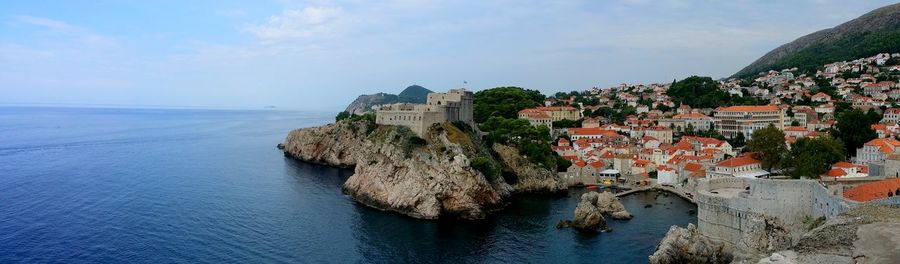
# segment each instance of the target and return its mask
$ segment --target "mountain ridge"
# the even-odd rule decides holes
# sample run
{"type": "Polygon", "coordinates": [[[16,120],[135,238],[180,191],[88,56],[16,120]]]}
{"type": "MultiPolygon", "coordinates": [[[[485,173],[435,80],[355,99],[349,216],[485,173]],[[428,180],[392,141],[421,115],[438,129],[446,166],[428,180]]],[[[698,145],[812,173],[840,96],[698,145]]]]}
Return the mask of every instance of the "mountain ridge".
{"type": "Polygon", "coordinates": [[[836,61],[842,61],[871,56],[883,52],[900,52],[900,3],[882,7],[871,11],[855,19],[843,23],[834,27],[817,31],[780,46],[772,50],[731,76],[737,78],[749,77],[761,72],[797,67],[801,70],[813,70],[818,66],[836,61]]]}
{"type": "Polygon", "coordinates": [[[433,91],[418,85],[413,85],[406,88],[398,94],[391,94],[382,92],[368,95],[361,95],[347,106],[345,111],[356,115],[361,115],[372,111],[372,107],[377,105],[397,103],[426,103],[427,95],[433,91]]]}

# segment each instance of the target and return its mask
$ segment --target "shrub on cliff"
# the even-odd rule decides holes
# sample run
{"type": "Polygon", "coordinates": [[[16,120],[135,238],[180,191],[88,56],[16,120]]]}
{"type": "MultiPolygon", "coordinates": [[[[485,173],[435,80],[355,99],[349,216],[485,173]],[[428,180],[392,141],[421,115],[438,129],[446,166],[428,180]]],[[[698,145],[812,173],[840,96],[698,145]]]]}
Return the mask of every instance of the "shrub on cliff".
{"type": "Polygon", "coordinates": [[[501,170],[494,162],[491,158],[484,156],[479,156],[472,159],[470,165],[472,168],[482,173],[488,180],[492,182],[500,176],[501,170]]]}
{"type": "Polygon", "coordinates": [[[539,164],[545,168],[552,171],[557,170],[557,157],[550,147],[551,142],[549,129],[545,126],[532,126],[527,120],[519,119],[509,119],[501,117],[491,117],[479,127],[482,131],[488,133],[486,138],[489,143],[499,143],[516,147],[522,155],[526,156],[531,162],[539,164]]]}

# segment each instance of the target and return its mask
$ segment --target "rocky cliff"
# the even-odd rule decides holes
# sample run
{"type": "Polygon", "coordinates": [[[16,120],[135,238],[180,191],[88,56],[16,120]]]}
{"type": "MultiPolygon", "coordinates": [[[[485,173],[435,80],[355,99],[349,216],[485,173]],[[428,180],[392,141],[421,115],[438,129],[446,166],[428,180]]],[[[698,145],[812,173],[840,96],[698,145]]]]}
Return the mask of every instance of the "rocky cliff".
{"type": "Polygon", "coordinates": [[[702,235],[693,224],[688,224],[687,228],[681,228],[676,226],[672,226],[658,246],[656,250],[649,258],[649,263],[654,264],[698,263],[730,263],[732,259],[731,255],[726,251],[724,245],[714,241],[702,235]]]}
{"type": "MultiPolygon", "coordinates": [[[[867,205],[855,208],[845,214],[828,220],[823,224],[810,230],[794,245],[787,250],[775,252],[755,263],[897,263],[900,258],[900,206],[894,205],[867,205]]],[[[754,263],[750,260],[744,263],[754,263]]]]}
{"type": "Polygon", "coordinates": [[[374,208],[401,213],[416,218],[429,219],[446,218],[481,219],[491,210],[501,207],[504,199],[510,195],[512,189],[499,174],[500,164],[492,159],[489,151],[472,132],[466,132],[451,124],[441,124],[432,128],[424,138],[419,138],[407,128],[392,126],[375,127],[365,121],[342,121],[324,126],[294,130],[290,133],[283,144],[286,155],[302,160],[321,164],[344,167],[355,167],[355,173],[344,184],[343,191],[356,201],[374,208]],[[479,167],[473,167],[473,159],[479,160],[479,167]]]}
{"type": "Polygon", "coordinates": [[[499,160],[502,164],[504,173],[515,175],[516,180],[511,182],[514,192],[519,193],[542,193],[540,194],[565,192],[567,189],[565,182],[560,178],[558,174],[531,162],[520,154],[517,148],[495,143],[492,147],[493,151],[497,154],[499,160]]]}
{"type": "Polygon", "coordinates": [[[313,163],[341,167],[351,167],[356,165],[358,156],[360,152],[359,148],[365,140],[369,124],[365,121],[358,121],[354,122],[346,120],[318,127],[295,129],[289,133],[283,144],[285,154],[298,159],[313,163]]]}
{"type": "Polygon", "coordinates": [[[489,178],[471,166],[471,157],[482,155],[470,135],[449,124],[444,124],[431,130],[424,140],[416,137],[408,129],[401,127],[382,127],[373,132],[361,146],[355,173],[344,184],[343,191],[357,201],[375,208],[398,212],[415,218],[430,219],[449,217],[468,219],[480,219],[485,217],[487,212],[502,206],[503,199],[509,195],[510,188],[501,177],[489,178]]]}

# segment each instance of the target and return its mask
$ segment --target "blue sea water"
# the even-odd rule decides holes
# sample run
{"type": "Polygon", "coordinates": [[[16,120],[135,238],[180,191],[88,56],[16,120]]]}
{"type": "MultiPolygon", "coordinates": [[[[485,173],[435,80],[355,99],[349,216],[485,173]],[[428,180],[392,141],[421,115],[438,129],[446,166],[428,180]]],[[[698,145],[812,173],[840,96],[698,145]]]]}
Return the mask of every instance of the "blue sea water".
{"type": "Polygon", "coordinates": [[[571,229],[555,229],[557,221],[570,218],[582,190],[573,190],[565,197],[516,197],[506,209],[482,221],[430,221],[418,220],[361,206],[342,194],[339,188],[352,171],[304,163],[285,157],[275,147],[291,129],[323,124],[334,119],[331,113],[276,111],[175,110],[0,107],[0,263],[434,263],[644,263],[670,226],[697,222],[687,211],[696,207],[679,198],[644,193],[621,198],[635,218],[629,221],[610,221],[613,232],[594,235],[580,234],[571,229]]]}

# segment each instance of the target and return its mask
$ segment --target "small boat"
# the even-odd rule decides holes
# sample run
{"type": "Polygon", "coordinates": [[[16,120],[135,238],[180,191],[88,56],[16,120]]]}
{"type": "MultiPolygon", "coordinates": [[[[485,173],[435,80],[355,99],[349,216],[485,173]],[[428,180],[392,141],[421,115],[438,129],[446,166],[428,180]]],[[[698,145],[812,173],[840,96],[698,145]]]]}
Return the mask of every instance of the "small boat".
{"type": "Polygon", "coordinates": [[[596,185],[588,185],[587,184],[586,189],[594,190],[598,189],[598,186],[596,185]]]}

